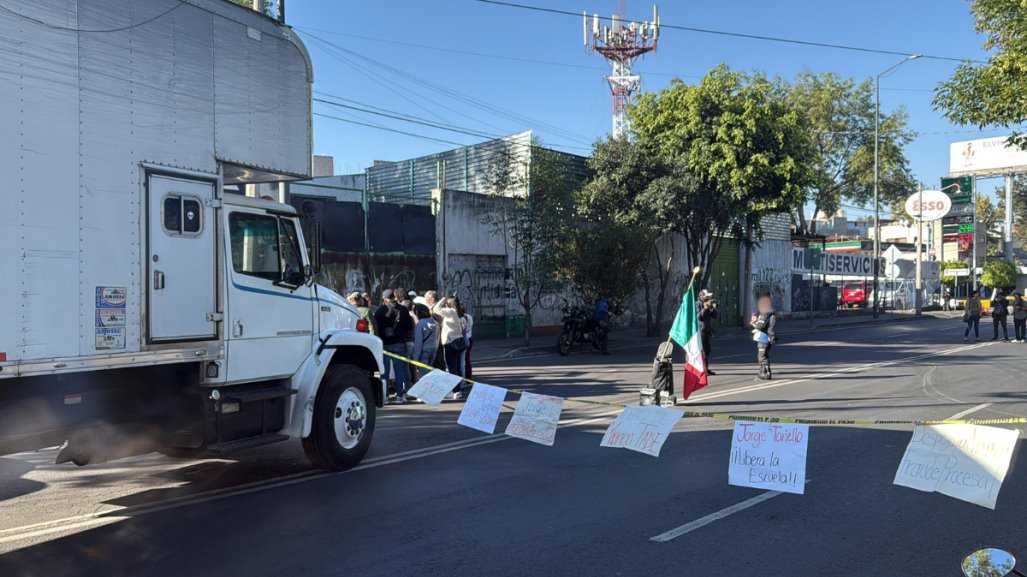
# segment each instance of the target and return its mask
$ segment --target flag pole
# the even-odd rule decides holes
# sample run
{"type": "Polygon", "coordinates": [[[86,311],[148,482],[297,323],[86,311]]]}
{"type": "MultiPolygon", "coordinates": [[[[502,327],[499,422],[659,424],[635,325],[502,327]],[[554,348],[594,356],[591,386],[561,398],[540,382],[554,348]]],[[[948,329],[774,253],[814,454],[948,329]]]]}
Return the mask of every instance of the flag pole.
{"type": "MultiPolygon", "coordinates": [[[[702,270],[701,266],[697,266],[693,268],[691,278],[682,297],[683,299],[692,288],[698,275],[702,270]]],[[[669,330],[668,334],[668,338],[666,342],[669,343],[673,340],[669,330]]]]}

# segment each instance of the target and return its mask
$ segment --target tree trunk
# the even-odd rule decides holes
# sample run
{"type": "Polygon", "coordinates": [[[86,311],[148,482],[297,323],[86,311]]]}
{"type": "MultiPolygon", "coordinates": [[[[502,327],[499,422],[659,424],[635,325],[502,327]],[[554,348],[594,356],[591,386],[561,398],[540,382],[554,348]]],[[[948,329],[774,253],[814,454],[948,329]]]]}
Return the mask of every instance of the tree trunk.
{"type": "Polygon", "coordinates": [[[524,306],[524,322],[523,345],[526,347],[530,347],[530,341],[532,325],[532,307],[528,306],[524,306]]]}

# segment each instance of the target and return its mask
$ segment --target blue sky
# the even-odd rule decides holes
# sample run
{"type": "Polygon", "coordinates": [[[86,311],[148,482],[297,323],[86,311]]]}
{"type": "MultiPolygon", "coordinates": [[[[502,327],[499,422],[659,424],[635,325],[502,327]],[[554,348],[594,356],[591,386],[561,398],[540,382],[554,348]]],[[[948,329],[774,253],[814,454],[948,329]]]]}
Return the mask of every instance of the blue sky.
{"type": "MultiPolygon", "coordinates": [[[[288,5],[288,19],[304,36],[315,63],[315,91],[351,100],[346,103],[360,107],[370,105],[388,114],[400,113],[489,135],[532,129],[550,146],[585,154],[591,142],[610,131],[610,97],[604,76],[605,61],[583,50],[580,18],[490,5],[470,0],[292,0],[288,5]],[[471,97],[490,109],[469,106],[464,98],[471,97]],[[451,91],[446,93],[425,87],[424,80],[451,91]]],[[[778,2],[677,0],[660,4],[662,23],[941,56],[981,59],[985,56],[965,3],[953,0],[830,2],[807,0],[782,0],[778,2]]],[[[657,54],[644,57],[636,67],[646,91],[660,90],[675,75],[690,83],[721,62],[737,70],[759,70],[789,78],[804,68],[864,79],[884,70],[903,57],[785,44],[664,29],[657,54]]],[[[922,134],[907,150],[915,176],[933,188],[948,170],[948,143],[1005,134],[951,125],[931,106],[932,89],[956,67],[954,62],[923,58],[908,63],[882,80],[882,111],[902,105],[908,109],[910,127],[922,134]]],[[[336,173],[360,172],[374,160],[399,160],[455,147],[448,144],[314,116],[314,152],[335,156],[336,173]]],[[[315,112],[464,144],[483,139],[315,102],[315,112]]],[[[618,8],[615,0],[523,0],[527,4],[610,15],[618,8]]],[[[642,19],[650,17],[652,4],[627,0],[627,16],[642,19]]]]}

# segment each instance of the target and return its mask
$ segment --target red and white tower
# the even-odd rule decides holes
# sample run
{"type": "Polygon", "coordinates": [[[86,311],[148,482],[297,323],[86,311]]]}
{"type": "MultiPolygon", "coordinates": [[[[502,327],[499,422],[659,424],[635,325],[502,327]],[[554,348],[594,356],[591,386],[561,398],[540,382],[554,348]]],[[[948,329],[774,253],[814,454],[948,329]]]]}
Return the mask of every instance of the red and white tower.
{"type": "Polygon", "coordinates": [[[628,132],[628,121],[626,110],[632,94],[641,87],[641,76],[632,73],[632,66],[638,58],[648,52],[655,52],[659,35],[659,22],[658,7],[654,5],[652,22],[625,22],[624,13],[624,0],[620,1],[620,14],[612,16],[610,26],[601,25],[599,15],[593,15],[590,23],[587,13],[583,13],[583,36],[584,44],[590,53],[597,52],[607,60],[611,67],[611,73],[607,78],[611,89],[613,114],[612,133],[615,138],[628,132]]]}

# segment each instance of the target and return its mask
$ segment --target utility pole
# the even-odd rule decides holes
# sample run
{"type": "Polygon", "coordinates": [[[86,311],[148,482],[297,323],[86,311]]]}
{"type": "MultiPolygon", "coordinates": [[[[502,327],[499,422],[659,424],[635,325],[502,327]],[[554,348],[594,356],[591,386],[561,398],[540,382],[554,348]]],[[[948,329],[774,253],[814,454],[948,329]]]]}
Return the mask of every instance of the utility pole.
{"type": "Polygon", "coordinates": [[[1004,227],[1003,236],[1004,256],[1006,261],[1013,262],[1013,200],[1012,196],[1013,182],[1013,175],[1007,174],[1005,177],[1005,202],[1004,227]]]}
{"type": "Polygon", "coordinates": [[[915,315],[922,315],[922,255],[923,233],[923,184],[918,182],[918,214],[917,218],[918,226],[918,231],[916,241],[915,282],[915,315]]]}
{"type": "Polygon", "coordinates": [[[606,77],[612,93],[612,134],[615,139],[628,133],[627,106],[630,102],[631,95],[641,87],[641,76],[632,73],[633,64],[641,56],[648,52],[655,52],[659,35],[659,22],[658,7],[654,5],[652,22],[635,22],[625,23],[624,8],[624,0],[620,1],[620,14],[612,17],[610,26],[601,26],[599,15],[593,14],[590,25],[588,14],[583,12],[583,41],[586,48],[590,53],[597,52],[605,58],[611,67],[611,74],[606,77]]]}
{"type": "Polygon", "coordinates": [[[879,188],[880,173],[879,160],[880,104],[880,81],[882,77],[909,61],[920,58],[919,53],[908,56],[875,76],[875,111],[874,134],[874,184],[873,188],[874,208],[874,261],[875,265],[874,274],[874,289],[873,318],[879,318],[879,284],[880,272],[878,268],[880,257],[880,211],[879,188]]]}
{"type": "Polygon", "coordinates": [[[977,194],[978,184],[976,174],[971,177],[973,182],[972,191],[973,217],[972,254],[972,264],[970,273],[972,281],[971,284],[971,289],[974,290],[978,289],[977,276],[977,259],[978,255],[977,244],[977,240],[979,232],[978,228],[977,194]]]}

